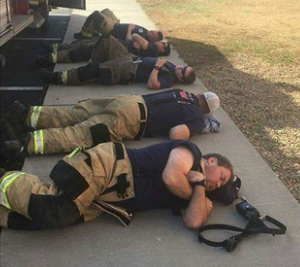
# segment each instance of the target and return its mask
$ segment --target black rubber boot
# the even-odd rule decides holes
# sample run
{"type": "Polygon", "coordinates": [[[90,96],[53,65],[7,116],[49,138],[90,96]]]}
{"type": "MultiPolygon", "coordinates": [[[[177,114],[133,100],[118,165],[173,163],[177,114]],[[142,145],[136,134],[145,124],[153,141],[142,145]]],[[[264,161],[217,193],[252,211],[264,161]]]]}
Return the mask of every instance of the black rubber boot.
{"type": "Polygon", "coordinates": [[[1,179],[3,175],[7,172],[6,169],[2,168],[0,168],[0,179],[1,179]]]}
{"type": "Polygon", "coordinates": [[[1,120],[1,140],[5,139],[6,140],[12,140],[16,139],[20,136],[27,132],[30,128],[26,125],[26,121],[27,117],[30,107],[29,105],[24,105],[17,101],[15,101],[11,109],[7,115],[1,120]]]}
{"type": "Polygon", "coordinates": [[[47,43],[49,42],[43,41],[39,44],[41,44],[41,50],[43,51],[39,51],[43,54],[44,53],[51,53],[53,52],[53,48],[52,44],[47,43]]]}
{"type": "Polygon", "coordinates": [[[36,64],[41,67],[45,67],[54,65],[54,63],[50,62],[50,58],[49,54],[45,55],[38,55],[35,60],[36,64]]]}
{"type": "Polygon", "coordinates": [[[1,159],[3,159],[13,161],[17,161],[24,160],[27,154],[27,146],[31,136],[30,133],[28,133],[23,135],[20,139],[12,140],[2,141],[0,145],[0,153],[1,159]]]}
{"type": "Polygon", "coordinates": [[[62,84],[62,80],[61,77],[60,72],[51,72],[45,69],[41,69],[40,74],[44,82],[48,83],[57,84],[62,84]]]}

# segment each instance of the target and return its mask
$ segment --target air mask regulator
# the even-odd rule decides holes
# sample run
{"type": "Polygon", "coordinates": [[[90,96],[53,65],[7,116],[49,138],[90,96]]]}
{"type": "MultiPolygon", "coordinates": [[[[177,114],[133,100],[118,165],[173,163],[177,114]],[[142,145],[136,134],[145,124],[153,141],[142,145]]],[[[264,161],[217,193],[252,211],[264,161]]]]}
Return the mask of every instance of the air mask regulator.
{"type": "Polygon", "coordinates": [[[203,243],[213,247],[224,247],[227,252],[231,252],[237,247],[238,243],[246,237],[254,234],[258,234],[262,233],[266,234],[279,235],[285,234],[287,229],[285,225],[271,217],[267,215],[263,218],[261,216],[258,210],[254,207],[243,197],[240,203],[236,204],[236,209],[238,213],[248,220],[248,224],[246,225],[245,229],[230,225],[224,224],[216,224],[206,225],[199,228],[198,233],[198,239],[200,243],[203,243]],[[240,232],[240,234],[231,237],[221,242],[211,241],[203,237],[202,232],[206,231],[209,230],[227,230],[240,232]],[[265,225],[264,220],[269,222],[278,227],[279,228],[270,228],[265,225]]]}

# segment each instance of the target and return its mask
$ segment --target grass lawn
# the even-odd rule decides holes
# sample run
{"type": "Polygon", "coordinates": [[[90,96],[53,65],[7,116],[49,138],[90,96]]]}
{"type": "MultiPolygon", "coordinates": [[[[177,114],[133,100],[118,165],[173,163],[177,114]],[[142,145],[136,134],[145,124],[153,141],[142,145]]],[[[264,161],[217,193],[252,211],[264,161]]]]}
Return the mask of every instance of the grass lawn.
{"type": "Polygon", "coordinates": [[[221,106],[233,120],[295,197],[300,203],[300,25],[299,21],[300,7],[300,1],[293,0],[181,0],[138,0],[150,18],[156,23],[157,27],[168,31],[168,38],[180,54],[183,59],[197,71],[197,75],[207,89],[215,92],[221,97],[221,106]]]}

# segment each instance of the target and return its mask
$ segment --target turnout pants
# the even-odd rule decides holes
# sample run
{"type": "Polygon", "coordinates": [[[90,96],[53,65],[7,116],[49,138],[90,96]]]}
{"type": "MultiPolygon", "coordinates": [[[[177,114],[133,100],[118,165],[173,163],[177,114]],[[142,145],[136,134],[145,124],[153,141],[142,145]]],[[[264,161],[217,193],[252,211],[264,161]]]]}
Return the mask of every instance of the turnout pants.
{"type": "Polygon", "coordinates": [[[143,97],[138,95],[122,95],[114,97],[104,97],[100,99],[92,99],[83,101],[74,106],[71,110],[59,107],[35,106],[31,108],[27,118],[27,125],[36,130],[31,133],[31,137],[27,146],[27,151],[29,155],[36,154],[45,154],[64,153],[72,151],[76,147],[80,146],[84,148],[89,148],[103,142],[114,141],[120,141],[137,138],[141,137],[144,131],[147,114],[147,109],[143,97]]]}
{"type": "Polygon", "coordinates": [[[127,226],[131,216],[123,209],[109,204],[109,202],[124,200],[134,197],[134,193],[133,178],[131,164],[125,149],[121,143],[108,143],[101,144],[89,150],[82,152],[73,153],[60,160],[51,172],[50,176],[55,183],[45,183],[35,176],[24,172],[14,171],[5,173],[0,179],[0,226],[18,229],[30,229],[57,228],[91,220],[100,215],[103,211],[112,214],[127,226]],[[58,191],[63,191],[59,195],[58,191]]]}
{"type": "Polygon", "coordinates": [[[79,41],[75,41],[70,44],[63,43],[63,44],[58,43],[51,46],[52,53],[50,53],[49,57],[50,63],[69,63],[78,62],[89,61],[91,57],[92,51],[97,41],[93,40],[81,40],[79,41]]]}
{"type": "Polygon", "coordinates": [[[62,84],[69,85],[80,85],[86,83],[93,83],[97,81],[98,83],[107,85],[120,83],[123,84],[129,83],[133,81],[136,73],[137,65],[132,63],[132,56],[121,43],[112,36],[107,37],[100,37],[92,50],[90,57],[90,63],[85,66],[60,72],[58,72],[59,78],[62,84]]]}
{"type": "Polygon", "coordinates": [[[105,9],[100,12],[99,11],[95,11],[90,15],[89,15],[84,24],[81,30],[81,34],[87,38],[92,38],[94,33],[97,33],[106,34],[112,31],[114,27],[115,24],[120,22],[111,10],[107,9],[105,9]]]}

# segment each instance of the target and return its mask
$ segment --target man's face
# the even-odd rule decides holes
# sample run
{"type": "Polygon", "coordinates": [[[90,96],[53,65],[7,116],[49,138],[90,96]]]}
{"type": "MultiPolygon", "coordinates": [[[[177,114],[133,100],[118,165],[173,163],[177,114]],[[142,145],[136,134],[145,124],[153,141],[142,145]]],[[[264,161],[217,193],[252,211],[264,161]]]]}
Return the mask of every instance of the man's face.
{"type": "Polygon", "coordinates": [[[150,41],[153,42],[159,41],[161,40],[159,34],[160,31],[154,30],[149,30],[147,33],[147,35],[150,41]]]}
{"type": "Polygon", "coordinates": [[[168,45],[166,44],[168,43],[162,42],[155,42],[155,44],[157,47],[159,52],[162,53],[164,52],[168,45]]]}
{"type": "Polygon", "coordinates": [[[183,67],[184,66],[176,66],[175,71],[176,76],[178,80],[179,80],[182,84],[187,76],[188,78],[188,76],[192,70],[192,68],[187,66],[183,67]]]}
{"type": "Polygon", "coordinates": [[[231,173],[230,170],[224,167],[220,166],[218,166],[218,163],[217,158],[213,157],[210,158],[205,161],[205,169],[207,186],[206,191],[211,191],[216,189],[224,185],[229,181],[231,177],[231,173]]]}

